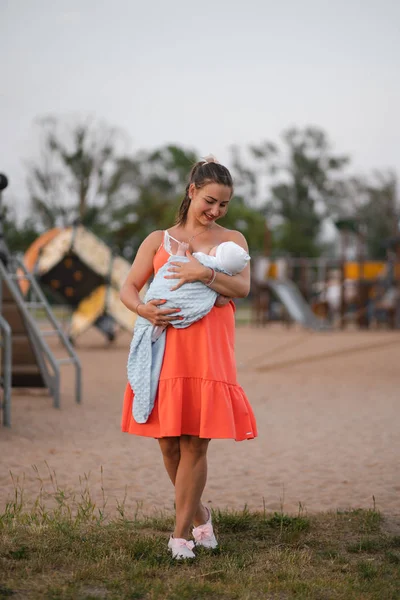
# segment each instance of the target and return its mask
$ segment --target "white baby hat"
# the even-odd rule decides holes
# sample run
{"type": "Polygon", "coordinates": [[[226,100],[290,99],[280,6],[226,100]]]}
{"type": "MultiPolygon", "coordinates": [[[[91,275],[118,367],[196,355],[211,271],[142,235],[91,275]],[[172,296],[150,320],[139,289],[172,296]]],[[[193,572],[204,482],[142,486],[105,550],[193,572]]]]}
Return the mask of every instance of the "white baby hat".
{"type": "Polygon", "coordinates": [[[216,257],[218,266],[232,275],[236,274],[242,271],[250,260],[249,254],[239,245],[232,241],[224,242],[218,245],[216,252],[216,257]]]}

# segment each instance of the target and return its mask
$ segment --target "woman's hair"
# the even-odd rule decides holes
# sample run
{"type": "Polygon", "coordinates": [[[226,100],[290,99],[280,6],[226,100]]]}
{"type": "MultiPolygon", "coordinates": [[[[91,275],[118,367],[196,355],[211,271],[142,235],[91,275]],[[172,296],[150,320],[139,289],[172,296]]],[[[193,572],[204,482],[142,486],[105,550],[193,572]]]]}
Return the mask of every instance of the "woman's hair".
{"type": "Polygon", "coordinates": [[[189,182],[186,187],[185,195],[180,205],[176,221],[177,224],[182,225],[186,223],[187,215],[191,201],[189,194],[189,186],[193,183],[197,189],[199,189],[210,183],[215,183],[227,186],[233,191],[233,182],[232,177],[228,169],[216,161],[215,157],[208,157],[201,161],[197,162],[193,167],[190,173],[189,182]]]}

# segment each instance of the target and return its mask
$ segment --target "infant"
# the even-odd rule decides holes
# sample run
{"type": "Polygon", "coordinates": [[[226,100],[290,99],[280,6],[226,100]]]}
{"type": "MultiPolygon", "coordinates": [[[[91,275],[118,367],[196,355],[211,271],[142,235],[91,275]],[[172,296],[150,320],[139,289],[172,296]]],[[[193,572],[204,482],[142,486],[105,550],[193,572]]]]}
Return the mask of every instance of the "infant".
{"type": "MultiPolygon", "coordinates": [[[[214,269],[219,270],[226,273],[226,274],[233,275],[238,273],[244,269],[250,259],[250,257],[246,251],[237,244],[231,241],[228,241],[212,247],[208,253],[200,252],[194,252],[193,255],[196,259],[203,263],[204,256],[213,257],[217,260],[211,262],[214,269]]],[[[186,252],[189,248],[189,244],[184,242],[180,242],[175,256],[186,256],[186,252]]],[[[209,266],[210,261],[207,260],[207,266],[209,266]]]]}
{"type": "MultiPolygon", "coordinates": [[[[211,248],[208,254],[203,252],[194,252],[192,256],[205,266],[232,276],[242,271],[250,260],[248,253],[241,246],[229,240],[211,248]]],[[[175,286],[177,280],[168,280],[164,279],[165,272],[162,267],[157,273],[148,291],[151,293],[151,287],[156,280],[160,282],[162,277],[167,284],[164,286],[165,292],[161,297],[168,301],[162,305],[162,308],[178,307],[182,309],[186,308],[186,295],[191,291],[186,289],[186,284],[177,290],[173,291],[170,288],[175,286]],[[180,294],[180,290],[182,290],[184,297],[180,294]],[[183,305],[180,302],[182,297],[183,305]]],[[[184,257],[187,262],[186,252],[189,248],[188,244],[180,241],[176,254],[170,258],[166,264],[166,270],[171,262],[176,262],[176,257],[184,257]]],[[[179,315],[185,318],[171,322],[174,327],[188,327],[193,321],[189,316],[187,309],[179,315]]],[[[214,305],[218,293],[208,288],[211,292],[207,292],[208,300],[208,308],[205,314],[209,312],[214,305]]],[[[160,326],[155,326],[153,331],[152,342],[156,341],[166,327],[160,326]]],[[[190,294],[192,301],[204,302],[205,297],[197,292],[190,294]]],[[[204,287],[203,282],[194,282],[189,285],[198,284],[204,287]]],[[[200,318],[206,315],[202,314],[200,318]]]]}

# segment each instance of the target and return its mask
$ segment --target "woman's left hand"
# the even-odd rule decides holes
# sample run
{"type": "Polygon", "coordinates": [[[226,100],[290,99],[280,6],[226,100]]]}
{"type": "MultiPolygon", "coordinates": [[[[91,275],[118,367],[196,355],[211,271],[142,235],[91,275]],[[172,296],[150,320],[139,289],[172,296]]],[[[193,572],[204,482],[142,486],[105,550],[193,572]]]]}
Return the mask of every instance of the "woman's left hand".
{"type": "Polygon", "coordinates": [[[217,307],[223,307],[227,305],[227,304],[233,299],[229,297],[221,294],[218,294],[214,306],[217,307]]]}
{"type": "Polygon", "coordinates": [[[210,274],[210,269],[201,264],[197,259],[193,257],[191,253],[187,250],[186,255],[190,262],[171,262],[169,267],[167,270],[172,274],[168,275],[165,275],[164,278],[169,279],[178,279],[178,284],[171,288],[171,292],[179,288],[185,283],[197,281],[206,281],[210,274]]]}

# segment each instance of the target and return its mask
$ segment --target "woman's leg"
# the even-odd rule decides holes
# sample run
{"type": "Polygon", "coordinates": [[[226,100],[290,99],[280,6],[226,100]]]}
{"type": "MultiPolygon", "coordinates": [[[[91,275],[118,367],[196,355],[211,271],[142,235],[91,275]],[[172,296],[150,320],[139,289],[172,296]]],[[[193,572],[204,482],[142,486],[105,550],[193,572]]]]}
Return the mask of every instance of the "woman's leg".
{"type": "Polygon", "coordinates": [[[167,472],[173,485],[175,485],[176,474],[178,467],[180,459],[180,437],[165,437],[158,440],[162,452],[164,464],[167,472]]]}
{"type": "MultiPolygon", "coordinates": [[[[199,440],[199,438],[185,436],[180,437],[169,437],[161,438],[158,440],[162,452],[164,464],[167,472],[173,485],[175,486],[176,478],[181,459],[181,442],[183,438],[184,455],[186,453],[187,441],[189,439],[199,440]]],[[[203,524],[208,520],[208,512],[199,500],[192,523],[196,526],[203,524]]],[[[200,442],[206,442],[205,453],[207,450],[209,440],[200,440],[200,442]]],[[[205,477],[207,473],[207,463],[205,457],[205,477]]],[[[175,536],[179,538],[183,536],[175,536]]]]}
{"type": "Polygon", "coordinates": [[[202,524],[206,522],[208,517],[208,513],[201,503],[201,497],[206,483],[207,473],[207,452],[209,440],[187,435],[180,437],[180,459],[176,475],[175,484],[176,523],[174,536],[186,539],[188,538],[192,524],[202,524]]]}

